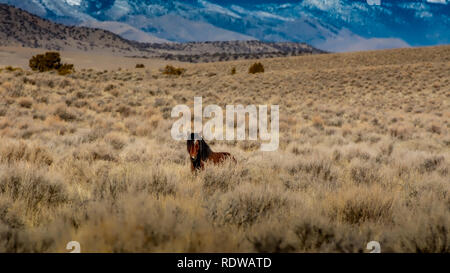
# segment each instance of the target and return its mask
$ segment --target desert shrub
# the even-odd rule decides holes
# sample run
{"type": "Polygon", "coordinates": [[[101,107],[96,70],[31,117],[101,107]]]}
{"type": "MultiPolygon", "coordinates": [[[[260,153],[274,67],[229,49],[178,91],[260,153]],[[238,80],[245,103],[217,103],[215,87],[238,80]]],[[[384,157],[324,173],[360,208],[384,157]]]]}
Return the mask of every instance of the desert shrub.
{"type": "Polygon", "coordinates": [[[124,147],[125,147],[127,139],[123,136],[118,133],[112,132],[105,136],[105,140],[115,149],[118,150],[120,150],[124,147]]]}
{"type": "Polygon", "coordinates": [[[8,143],[8,145],[3,145],[0,149],[0,162],[4,162],[18,164],[16,163],[20,161],[24,161],[32,163],[38,165],[51,165],[53,162],[53,158],[50,152],[46,148],[35,145],[28,145],[23,142],[18,143],[8,143]]]}
{"type": "Polygon", "coordinates": [[[343,121],[342,118],[337,117],[326,121],[326,125],[328,126],[341,127],[343,125],[343,121]]]}
{"type": "MultiPolygon", "coordinates": [[[[23,215],[18,209],[14,208],[14,201],[6,196],[0,195],[0,227],[2,223],[3,224],[4,224],[10,229],[8,230],[25,227],[24,218],[23,220],[22,215],[23,215]]],[[[21,207],[16,205],[16,207],[21,207]]],[[[0,240],[2,240],[1,237],[0,240]]]]}
{"type": "Polygon", "coordinates": [[[115,87],[115,85],[113,84],[108,84],[104,89],[104,91],[108,92],[109,91],[113,90],[115,87]]]}
{"type": "Polygon", "coordinates": [[[245,151],[249,151],[259,149],[260,145],[260,143],[254,141],[244,140],[239,142],[239,148],[240,148],[245,151]]]}
{"type": "Polygon", "coordinates": [[[5,253],[38,253],[51,252],[50,248],[54,243],[55,240],[49,234],[44,232],[40,228],[38,231],[29,233],[25,232],[20,228],[8,228],[8,225],[5,226],[0,220],[0,252],[5,253]],[[33,239],[35,238],[39,238],[39,240],[33,239]]]}
{"type": "Polygon", "coordinates": [[[393,234],[392,236],[396,236],[400,242],[401,252],[430,253],[449,253],[450,249],[450,244],[449,239],[450,233],[449,222],[444,215],[436,214],[438,215],[423,215],[419,218],[414,219],[414,222],[405,223],[409,228],[398,233],[393,234]]]}
{"type": "MultiPolygon", "coordinates": [[[[238,185],[241,181],[242,173],[237,171],[236,169],[225,167],[227,168],[221,168],[214,166],[209,166],[209,171],[200,174],[203,182],[202,186],[205,193],[212,194],[218,191],[227,192],[234,189],[236,185],[238,185]]],[[[231,162],[227,162],[226,164],[231,162]]]]}
{"type": "Polygon", "coordinates": [[[249,71],[250,74],[261,73],[265,72],[263,64],[259,62],[257,62],[250,66],[249,71]]]}
{"type": "Polygon", "coordinates": [[[383,178],[379,176],[379,172],[377,168],[370,164],[365,164],[359,161],[356,161],[351,163],[350,171],[350,175],[353,181],[354,181],[359,184],[364,184],[380,182],[383,178]]]}
{"type": "Polygon", "coordinates": [[[429,132],[437,134],[441,134],[441,127],[437,124],[432,124],[428,130],[429,132]]]}
{"type": "MultiPolygon", "coordinates": [[[[6,116],[7,112],[7,108],[5,107],[0,107],[0,117],[6,116]]],[[[1,126],[0,128],[1,130],[1,126]]]]}
{"type": "Polygon", "coordinates": [[[281,193],[262,187],[253,187],[248,185],[244,185],[236,189],[225,194],[215,195],[219,200],[212,200],[213,205],[210,211],[210,215],[220,224],[230,224],[240,226],[248,226],[253,224],[257,221],[262,219],[274,211],[280,211],[288,205],[288,200],[281,193]]]}
{"type": "Polygon", "coordinates": [[[39,210],[40,206],[52,206],[60,204],[68,200],[68,194],[64,183],[58,177],[54,177],[38,169],[31,168],[25,165],[19,164],[19,165],[8,167],[2,166],[0,178],[0,194],[7,196],[13,200],[17,200],[24,201],[28,210],[39,210]]]}
{"type": "Polygon", "coordinates": [[[117,157],[115,151],[114,151],[107,145],[103,143],[95,145],[93,145],[89,151],[90,152],[89,157],[91,159],[95,161],[96,160],[100,160],[113,162],[117,161],[117,157]]]}
{"type": "Polygon", "coordinates": [[[58,74],[63,75],[71,74],[74,70],[73,64],[61,64],[61,58],[59,52],[47,52],[44,54],[39,54],[32,57],[29,61],[29,67],[34,71],[45,72],[54,70],[58,71],[58,74]]]}
{"type": "Polygon", "coordinates": [[[442,156],[434,156],[427,158],[420,164],[419,169],[421,173],[427,172],[431,172],[437,169],[438,166],[445,161],[445,158],[442,156]]]}
{"type": "Polygon", "coordinates": [[[159,98],[159,97],[155,99],[153,106],[155,107],[159,107],[167,105],[168,101],[166,99],[162,98],[159,98]]]}
{"type": "MultiPolygon", "coordinates": [[[[24,84],[21,82],[5,82],[4,84],[3,82],[3,87],[5,90],[7,95],[11,97],[20,97],[24,96],[24,84]]],[[[8,104],[10,104],[9,102],[8,104]]],[[[12,101],[11,102],[12,104],[12,101]]]]}
{"type": "Polygon", "coordinates": [[[329,199],[327,201],[329,208],[328,214],[330,218],[336,220],[353,225],[360,225],[365,222],[380,223],[390,223],[392,220],[392,214],[394,202],[394,196],[386,195],[384,191],[377,187],[373,187],[371,188],[357,188],[349,189],[341,193],[335,194],[329,199]]]}
{"type": "Polygon", "coordinates": [[[299,241],[299,246],[302,251],[312,251],[323,248],[328,247],[336,242],[336,231],[334,226],[328,225],[317,219],[310,219],[310,221],[302,221],[297,224],[294,228],[294,232],[297,237],[299,241]]]}
{"type": "Polygon", "coordinates": [[[317,115],[312,118],[312,120],[313,126],[319,129],[323,129],[324,128],[324,124],[325,124],[323,120],[320,116],[317,115]]]}
{"type": "Polygon", "coordinates": [[[410,138],[411,136],[411,128],[403,125],[396,125],[398,126],[393,126],[389,128],[390,135],[401,140],[406,140],[410,138]]]}
{"type": "Polygon", "coordinates": [[[133,109],[125,105],[120,105],[116,111],[125,117],[127,117],[131,115],[137,113],[133,109]]]}
{"type": "Polygon", "coordinates": [[[16,67],[8,66],[4,68],[6,71],[11,72],[19,71],[23,70],[19,67],[16,67]]]}
{"type": "Polygon", "coordinates": [[[178,68],[170,65],[166,65],[166,66],[163,71],[163,74],[170,75],[175,75],[179,76],[183,74],[186,70],[187,69],[182,68],[178,68]]]}
{"type": "Polygon", "coordinates": [[[58,116],[60,118],[65,121],[72,121],[76,119],[77,117],[76,113],[75,113],[69,109],[64,105],[58,105],[54,112],[54,115],[58,116]]]}
{"type": "Polygon", "coordinates": [[[63,64],[58,70],[58,74],[63,76],[66,75],[70,74],[74,72],[74,65],[72,64],[63,64]]]}
{"type": "MultiPolygon", "coordinates": [[[[176,191],[176,181],[170,171],[163,169],[154,169],[151,175],[151,179],[144,184],[139,185],[144,187],[140,189],[149,192],[147,193],[152,193],[158,195],[174,195],[176,191]]],[[[142,192],[139,189],[138,192],[142,192]]]]}
{"type": "Polygon", "coordinates": [[[21,98],[18,102],[18,104],[22,107],[27,108],[31,108],[33,102],[32,99],[28,98],[21,98]]]}
{"type": "Polygon", "coordinates": [[[302,216],[294,226],[293,231],[297,240],[296,247],[296,251],[305,252],[327,252],[350,253],[361,253],[366,251],[364,248],[368,241],[374,237],[363,229],[352,228],[348,226],[329,225],[328,220],[314,213],[313,214],[302,216]]]}
{"type": "Polygon", "coordinates": [[[115,200],[119,197],[128,194],[136,195],[141,193],[152,194],[159,197],[169,195],[174,195],[176,191],[176,180],[170,170],[158,168],[150,168],[147,166],[139,164],[127,164],[112,170],[103,169],[97,173],[97,179],[93,195],[100,199],[111,198],[115,200]]]}
{"type": "Polygon", "coordinates": [[[24,77],[23,79],[23,83],[25,84],[36,85],[36,81],[33,79],[27,78],[29,77],[24,77]]]}
{"type": "Polygon", "coordinates": [[[292,240],[288,240],[287,232],[286,228],[280,228],[280,226],[274,225],[270,228],[264,227],[259,227],[259,229],[264,229],[261,231],[257,230],[251,235],[246,238],[251,244],[256,252],[261,253],[285,253],[295,251],[295,242],[292,242],[292,240]]]}
{"type": "Polygon", "coordinates": [[[136,64],[135,68],[145,68],[145,65],[143,64],[136,64]]]}
{"type": "Polygon", "coordinates": [[[37,70],[41,72],[43,72],[53,70],[58,70],[61,65],[61,61],[60,54],[57,52],[47,52],[44,54],[39,54],[32,57],[29,61],[29,65],[31,69],[35,71],[37,70]]]}
{"type": "Polygon", "coordinates": [[[337,174],[332,165],[331,161],[323,158],[313,158],[309,159],[301,158],[297,158],[296,160],[292,160],[286,167],[288,171],[291,175],[300,174],[304,175],[305,174],[309,174],[313,178],[318,178],[325,181],[332,181],[336,178],[337,174]]]}

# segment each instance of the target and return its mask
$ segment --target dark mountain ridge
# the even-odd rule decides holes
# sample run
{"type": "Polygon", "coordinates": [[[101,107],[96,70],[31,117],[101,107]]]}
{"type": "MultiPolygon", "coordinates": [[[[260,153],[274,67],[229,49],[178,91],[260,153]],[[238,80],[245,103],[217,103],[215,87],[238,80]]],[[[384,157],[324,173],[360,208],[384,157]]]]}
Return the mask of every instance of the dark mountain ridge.
{"type": "Polygon", "coordinates": [[[0,46],[18,46],[60,51],[65,50],[71,50],[87,52],[99,52],[103,54],[108,54],[133,57],[158,58],[191,62],[200,62],[221,61],[243,59],[252,59],[322,53],[324,52],[304,43],[284,42],[263,42],[254,40],[244,41],[169,43],[143,43],[127,40],[111,32],[105,30],[94,28],[71,26],[55,23],[6,4],[0,4],[0,46]]]}

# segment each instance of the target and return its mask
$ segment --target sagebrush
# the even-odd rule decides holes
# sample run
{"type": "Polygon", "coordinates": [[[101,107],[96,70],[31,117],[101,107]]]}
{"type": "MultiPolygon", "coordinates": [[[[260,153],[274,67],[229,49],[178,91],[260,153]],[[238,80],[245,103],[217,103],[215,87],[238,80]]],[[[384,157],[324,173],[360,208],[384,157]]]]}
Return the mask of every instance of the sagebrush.
{"type": "Polygon", "coordinates": [[[38,54],[32,57],[29,61],[29,66],[32,70],[41,72],[45,72],[55,70],[57,71],[59,75],[66,75],[74,72],[74,64],[69,64],[61,63],[61,58],[59,52],[47,52],[44,54],[38,54]]]}
{"type": "Polygon", "coordinates": [[[450,252],[450,246],[450,104],[450,46],[436,47],[298,57],[264,60],[265,67],[270,67],[270,73],[230,75],[230,70],[246,71],[253,61],[243,61],[188,65],[183,77],[165,77],[158,69],[80,70],[65,77],[28,71],[2,70],[0,78],[0,252],[66,252],[67,241],[80,241],[82,252],[365,252],[369,241],[380,241],[382,252],[450,252]],[[280,105],[280,149],[271,153],[259,151],[260,141],[209,141],[212,150],[231,152],[239,164],[227,162],[222,166],[207,166],[205,171],[195,174],[191,172],[185,143],[174,141],[170,136],[172,107],[178,104],[192,105],[194,96],[203,96],[203,105],[216,104],[224,109],[227,104],[280,105]]]}

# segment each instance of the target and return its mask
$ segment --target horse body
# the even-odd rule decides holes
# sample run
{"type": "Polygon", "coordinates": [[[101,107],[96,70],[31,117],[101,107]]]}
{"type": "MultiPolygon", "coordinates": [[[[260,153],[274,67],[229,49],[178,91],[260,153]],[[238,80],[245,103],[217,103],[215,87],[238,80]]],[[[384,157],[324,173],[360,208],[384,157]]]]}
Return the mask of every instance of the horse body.
{"type": "Polygon", "coordinates": [[[230,153],[224,152],[213,152],[206,142],[200,137],[192,132],[190,139],[187,140],[187,149],[190,156],[191,163],[191,167],[192,171],[204,169],[205,162],[211,162],[215,164],[219,164],[229,158],[231,158],[235,163],[236,161],[230,153]]]}

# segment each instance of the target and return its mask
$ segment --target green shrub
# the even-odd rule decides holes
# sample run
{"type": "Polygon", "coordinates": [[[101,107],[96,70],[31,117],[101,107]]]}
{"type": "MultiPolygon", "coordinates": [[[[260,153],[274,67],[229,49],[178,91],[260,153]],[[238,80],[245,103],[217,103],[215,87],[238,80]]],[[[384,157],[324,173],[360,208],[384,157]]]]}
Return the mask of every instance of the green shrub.
{"type": "Polygon", "coordinates": [[[264,65],[263,67],[262,63],[258,62],[250,66],[249,71],[250,74],[261,73],[265,72],[264,71],[264,65]]]}
{"type": "Polygon", "coordinates": [[[179,76],[183,74],[186,70],[187,69],[181,68],[177,68],[173,66],[167,64],[163,71],[163,74],[170,75],[175,75],[179,76]]]}
{"type": "Polygon", "coordinates": [[[29,67],[34,71],[44,72],[49,71],[56,70],[61,75],[66,75],[74,72],[74,68],[73,64],[61,64],[61,58],[59,52],[47,52],[44,54],[39,54],[32,57],[29,61],[29,67]]]}

